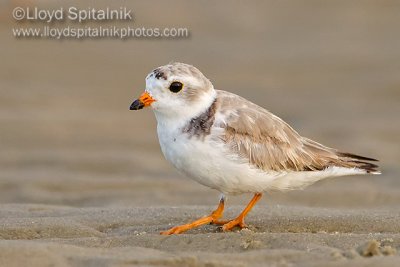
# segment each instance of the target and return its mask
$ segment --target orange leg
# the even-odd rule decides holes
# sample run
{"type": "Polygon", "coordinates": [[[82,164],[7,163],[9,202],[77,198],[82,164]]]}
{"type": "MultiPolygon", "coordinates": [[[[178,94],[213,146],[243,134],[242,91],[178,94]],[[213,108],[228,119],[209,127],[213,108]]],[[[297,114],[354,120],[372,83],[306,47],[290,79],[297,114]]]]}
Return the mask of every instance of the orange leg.
{"type": "Polygon", "coordinates": [[[243,220],[257,202],[261,199],[262,195],[261,193],[256,193],[245,209],[242,211],[238,217],[232,220],[227,222],[225,221],[215,221],[213,222],[214,224],[223,225],[222,229],[224,230],[222,231],[229,231],[233,229],[234,227],[239,226],[240,228],[244,228],[247,227],[243,220]]]}
{"type": "Polygon", "coordinates": [[[202,225],[211,223],[218,220],[218,219],[222,217],[224,209],[224,197],[221,197],[219,204],[216,210],[211,213],[210,215],[199,219],[191,223],[178,226],[172,228],[166,231],[161,232],[160,234],[164,235],[179,234],[186,231],[202,225]]]}

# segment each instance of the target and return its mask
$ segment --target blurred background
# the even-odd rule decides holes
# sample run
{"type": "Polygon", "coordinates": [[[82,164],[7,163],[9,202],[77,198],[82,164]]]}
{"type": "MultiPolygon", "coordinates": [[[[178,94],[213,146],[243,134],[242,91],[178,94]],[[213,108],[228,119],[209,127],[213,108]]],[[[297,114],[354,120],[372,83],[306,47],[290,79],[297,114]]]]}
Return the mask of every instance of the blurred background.
{"type": "MultiPolygon", "coordinates": [[[[245,2],[201,1],[197,2],[177,1],[90,1],[3,1],[0,14],[0,203],[35,203],[78,206],[152,206],[209,205],[217,203],[219,193],[204,187],[181,175],[166,162],[161,153],[156,133],[156,121],[150,109],[139,112],[129,111],[129,105],[145,88],[145,75],[154,68],[172,61],[181,61],[198,67],[213,83],[216,88],[236,93],[266,108],[290,123],[300,134],[338,149],[380,159],[382,176],[344,177],[321,181],[305,190],[288,193],[273,193],[263,199],[263,205],[275,204],[354,208],[397,206],[400,200],[400,181],[399,177],[400,143],[400,1],[259,1],[245,2]],[[60,40],[15,38],[12,34],[13,27],[41,27],[47,24],[36,22],[15,22],[10,14],[16,6],[37,6],[45,8],[71,7],[126,7],[133,10],[134,22],[113,22],[106,25],[142,27],[184,27],[189,29],[190,37],[173,39],[147,38],[125,40],[111,39],[60,40]]],[[[232,204],[243,204],[248,195],[228,199],[232,204]]]]}

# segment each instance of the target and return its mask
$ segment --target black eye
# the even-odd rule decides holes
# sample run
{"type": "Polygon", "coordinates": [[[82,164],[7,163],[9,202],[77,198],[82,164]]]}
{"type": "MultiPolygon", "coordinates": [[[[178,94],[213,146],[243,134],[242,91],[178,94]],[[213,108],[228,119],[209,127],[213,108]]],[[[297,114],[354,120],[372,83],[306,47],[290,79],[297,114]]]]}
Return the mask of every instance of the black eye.
{"type": "Polygon", "coordinates": [[[172,82],[169,88],[170,91],[176,93],[178,93],[181,89],[182,91],[183,85],[181,82],[172,82]]]}

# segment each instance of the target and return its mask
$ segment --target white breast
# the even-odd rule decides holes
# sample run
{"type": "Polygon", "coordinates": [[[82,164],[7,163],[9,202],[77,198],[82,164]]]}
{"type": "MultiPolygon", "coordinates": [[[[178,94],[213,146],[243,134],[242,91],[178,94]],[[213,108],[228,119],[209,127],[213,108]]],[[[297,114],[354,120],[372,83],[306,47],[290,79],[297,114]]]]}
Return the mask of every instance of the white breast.
{"type": "Polygon", "coordinates": [[[158,123],[157,130],[161,149],[166,159],[174,165],[179,170],[200,183],[206,186],[218,189],[215,182],[212,181],[214,176],[212,172],[215,168],[210,160],[214,155],[215,151],[209,147],[208,142],[201,141],[195,137],[189,138],[187,134],[183,134],[180,127],[170,127],[172,126],[158,123]]]}

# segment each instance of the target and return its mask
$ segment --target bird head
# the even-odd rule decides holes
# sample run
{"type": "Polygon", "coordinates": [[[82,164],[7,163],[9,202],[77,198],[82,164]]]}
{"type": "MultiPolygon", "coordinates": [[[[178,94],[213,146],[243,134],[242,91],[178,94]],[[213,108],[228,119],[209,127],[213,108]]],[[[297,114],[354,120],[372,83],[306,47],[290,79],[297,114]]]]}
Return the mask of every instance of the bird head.
{"type": "Polygon", "coordinates": [[[188,117],[192,117],[207,108],[215,98],[216,93],[212,84],[198,69],[190,65],[182,63],[170,63],[170,64],[159,67],[150,72],[146,78],[146,88],[142,95],[131,104],[130,110],[138,110],[150,106],[158,117],[175,118],[188,117]]]}

